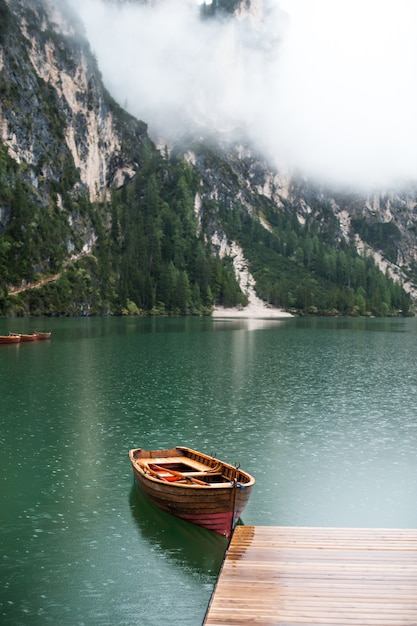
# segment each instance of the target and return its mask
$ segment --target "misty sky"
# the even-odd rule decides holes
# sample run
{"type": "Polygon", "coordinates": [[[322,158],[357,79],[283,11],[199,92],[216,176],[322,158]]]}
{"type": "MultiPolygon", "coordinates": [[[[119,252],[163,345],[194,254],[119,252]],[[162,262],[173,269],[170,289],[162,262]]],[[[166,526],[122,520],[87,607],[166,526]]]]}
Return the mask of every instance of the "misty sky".
{"type": "Polygon", "coordinates": [[[416,76],[417,72],[417,1],[410,0],[254,0],[251,14],[230,20],[200,22],[198,0],[155,0],[152,7],[129,6],[116,8],[99,0],[73,0],[78,6],[106,85],[114,97],[133,114],[148,123],[150,134],[156,139],[161,135],[169,139],[193,124],[221,132],[243,127],[254,143],[280,168],[300,170],[322,181],[342,184],[386,186],[417,178],[416,76]]]}

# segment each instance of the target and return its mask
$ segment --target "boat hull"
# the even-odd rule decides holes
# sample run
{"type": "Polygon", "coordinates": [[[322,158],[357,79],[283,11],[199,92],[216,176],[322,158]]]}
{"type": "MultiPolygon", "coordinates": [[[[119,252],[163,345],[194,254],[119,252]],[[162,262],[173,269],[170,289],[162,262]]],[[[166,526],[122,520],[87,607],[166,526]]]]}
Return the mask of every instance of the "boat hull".
{"type": "Polygon", "coordinates": [[[38,337],[37,336],[35,333],[33,334],[21,334],[21,341],[24,342],[29,342],[36,341],[38,337]]]}
{"type": "MultiPolygon", "coordinates": [[[[148,473],[144,472],[140,464],[144,456],[137,462],[134,456],[135,451],[130,451],[130,455],[136,484],[153,504],[159,508],[179,518],[210,530],[226,537],[230,536],[250,497],[251,490],[255,481],[250,475],[216,459],[203,455],[197,459],[209,461],[221,468],[220,472],[225,476],[224,481],[212,484],[185,484],[177,482],[165,482],[148,473]]],[[[178,448],[168,451],[158,451],[159,461],[165,457],[161,453],[167,452],[173,455],[190,449],[178,448]]],[[[202,454],[191,450],[196,455],[202,454]]]]}
{"type": "Polygon", "coordinates": [[[21,339],[20,335],[7,335],[5,336],[0,336],[0,344],[7,344],[20,343],[21,339]]]}

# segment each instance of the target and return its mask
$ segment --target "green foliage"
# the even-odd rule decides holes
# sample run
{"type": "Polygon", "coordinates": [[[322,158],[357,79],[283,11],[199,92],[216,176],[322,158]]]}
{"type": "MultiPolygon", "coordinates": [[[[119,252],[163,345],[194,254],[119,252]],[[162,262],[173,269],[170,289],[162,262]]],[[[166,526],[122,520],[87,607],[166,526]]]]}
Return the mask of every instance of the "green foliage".
{"type": "Polygon", "coordinates": [[[194,173],[184,162],[174,160],[164,164],[156,157],[148,154],[147,162],[133,183],[114,194],[111,209],[112,222],[110,232],[111,265],[115,276],[115,290],[119,295],[120,309],[126,310],[128,301],[135,302],[141,312],[188,315],[209,313],[214,302],[219,304],[232,305],[244,303],[245,299],[238,286],[229,261],[214,258],[210,247],[199,234],[193,200],[197,182],[194,173]]]}
{"type": "MultiPolygon", "coordinates": [[[[79,182],[79,174],[69,153],[62,151],[54,164],[61,175],[48,181],[49,205],[42,204],[30,184],[27,166],[16,165],[0,142],[0,199],[5,225],[0,235],[0,315],[174,314],[181,315],[208,315],[214,305],[244,306],[248,301],[237,284],[231,259],[214,257],[207,235],[219,221],[230,238],[237,241],[243,248],[256,282],[258,295],[267,302],[302,315],[408,315],[411,303],[401,286],[379,271],[371,257],[361,257],[347,243],[336,247],[338,222],[328,205],[312,200],[313,211],[321,216],[326,227],[319,228],[312,216],[302,226],[296,216],[296,208],[286,204],[281,211],[265,199],[258,199],[251,216],[235,197],[231,201],[226,193],[215,200],[203,196],[202,223],[198,223],[194,208],[194,198],[201,182],[194,170],[180,159],[161,155],[145,140],[137,154],[142,165],[132,182],[115,191],[107,204],[93,205],[85,194],[73,191],[79,182]],[[56,273],[58,280],[13,296],[8,293],[9,286],[38,280],[56,273]],[[88,231],[96,237],[93,255],[83,257],[80,253],[88,231]],[[68,264],[69,242],[73,253],[79,253],[79,261],[68,264]],[[270,223],[270,231],[263,227],[257,216],[270,223]]],[[[369,224],[359,218],[352,223],[363,239],[394,256],[400,233],[393,224],[369,224]]],[[[217,167],[216,154],[207,150],[207,162],[219,178],[230,181],[233,188],[240,183],[228,163],[223,162],[217,167]]],[[[40,163],[36,175],[40,175],[43,167],[40,163]]]]}
{"type": "Polygon", "coordinates": [[[51,180],[49,187],[49,206],[41,203],[36,191],[28,182],[27,166],[18,164],[9,157],[4,146],[0,142],[0,203],[3,214],[3,225],[0,234],[0,292],[2,296],[0,303],[0,314],[80,314],[82,297],[75,307],[70,297],[64,297],[66,292],[86,291],[80,288],[78,278],[72,275],[70,271],[53,284],[40,289],[33,289],[14,297],[8,295],[9,287],[18,286],[23,282],[36,284],[39,280],[62,271],[68,255],[67,245],[70,241],[74,252],[80,251],[82,243],[81,234],[91,222],[94,215],[93,207],[84,194],[74,196],[71,185],[78,180],[73,167],[72,159],[64,158],[62,162],[63,181],[58,184],[51,180]]]}
{"type": "MultiPolygon", "coordinates": [[[[193,315],[209,314],[214,304],[229,306],[244,306],[247,302],[236,281],[231,260],[217,258],[199,231],[193,199],[199,184],[193,170],[181,160],[162,158],[148,147],[143,154],[143,167],[131,183],[114,193],[109,204],[94,207],[85,196],[73,197],[71,187],[78,174],[69,161],[63,163],[65,175],[58,188],[52,183],[50,211],[44,211],[37,205],[20,171],[0,145],[0,197],[3,205],[9,206],[10,218],[0,240],[0,313],[21,315],[162,314],[193,315]],[[59,210],[57,204],[58,192],[82,223],[90,222],[97,238],[93,255],[65,266],[66,252],[64,242],[70,238],[77,240],[76,230],[70,228],[65,212],[59,210]],[[8,294],[7,285],[36,280],[40,275],[45,276],[54,272],[61,273],[58,280],[14,296],[8,294]]],[[[256,281],[258,295],[267,302],[302,315],[408,315],[411,303],[401,286],[379,271],[371,257],[360,257],[351,247],[330,245],[333,224],[320,233],[313,222],[301,225],[289,206],[280,211],[267,203],[256,208],[270,224],[271,230],[265,229],[256,217],[251,217],[237,202],[231,207],[205,199],[203,230],[215,219],[220,218],[230,238],[239,242],[250,262],[250,269],[256,281]]]]}
{"type": "Polygon", "coordinates": [[[238,207],[231,211],[221,210],[221,216],[229,236],[240,242],[251,264],[250,269],[255,279],[258,295],[267,302],[299,314],[342,315],[408,315],[410,310],[410,300],[400,284],[394,281],[378,269],[372,257],[360,257],[354,248],[345,245],[338,248],[327,243],[329,230],[312,236],[310,224],[301,225],[292,213],[274,211],[266,206],[264,211],[272,228],[272,232],[264,228],[257,219],[242,214],[238,207]]]}
{"type": "Polygon", "coordinates": [[[0,44],[3,45],[5,41],[6,36],[10,27],[10,11],[8,7],[4,3],[0,3],[0,44]]]}
{"type": "Polygon", "coordinates": [[[76,239],[76,233],[70,228],[64,212],[57,209],[58,186],[51,184],[51,211],[42,211],[31,198],[29,191],[18,174],[10,191],[10,219],[4,234],[0,239],[0,269],[4,295],[0,302],[0,313],[22,315],[85,315],[109,313],[127,315],[151,314],[208,315],[214,303],[232,306],[246,303],[246,299],[238,287],[230,260],[213,257],[211,247],[199,233],[193,200],[197,183],[193,171],[181,161],[163,162],[157,153],[148,151],[145,155],[143,168],[132,183],[115,192],[109,205],[93,206],[85,197],[73,198],[68,187],[61,184],[58,191],[74,214],[90,221],[96,236],[94,255],[81,258],[76,262],[65,265],[66,249],[64,243],[68,238],[76,239]],[[18,284],[23,280],[33,283],[53,272],[59,272],[58,279],[15,296],[8,296],[7,285],[18,284]]]}
{"type": "Polygon", "coordinates": [[[397,258],[398,244],[401,239],[401,234],[397,226],[392,222],[369,221],[362,217],[356,217],[351,220],[352,226],[355,232],[359,234],[362,239],[373,247],[382,251],[385,257],[396,264],[397,258]]]}

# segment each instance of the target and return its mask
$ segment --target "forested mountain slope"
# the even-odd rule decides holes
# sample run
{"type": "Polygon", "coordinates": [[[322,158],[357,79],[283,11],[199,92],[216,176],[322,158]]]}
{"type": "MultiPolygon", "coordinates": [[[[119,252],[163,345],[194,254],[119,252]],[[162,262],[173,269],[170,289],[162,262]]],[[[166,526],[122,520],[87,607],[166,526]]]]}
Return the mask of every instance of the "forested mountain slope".
{"type": "MultiPolygon", "coordinates": [[[[379,315],[408,314],[412,309],[416,271],[416,189],[411,189],[364,195],[338,192],[315,185],[307,179],[277,172],[251,146],[243,134],[227,140],[195,131],[159,151],[149,136],[145,121],[136,120],[119,106],[107,92],[78,17],[65,1],[0,0],[0,313],[25,315],[136,314],[209,314],[214,305],[245,306],[247,299],[238,268],[233,265],[233,250],[241,249],[255,280],[258,294],[266,303],[302,314],[328,314],[379,315]],[[55,279],[35,289],[26,288],[50,276],[55,279]]],[[[217,6],[230,20],[240,4],[222,2],[202,10],[202,19],[210,18],[217,6]]]]}

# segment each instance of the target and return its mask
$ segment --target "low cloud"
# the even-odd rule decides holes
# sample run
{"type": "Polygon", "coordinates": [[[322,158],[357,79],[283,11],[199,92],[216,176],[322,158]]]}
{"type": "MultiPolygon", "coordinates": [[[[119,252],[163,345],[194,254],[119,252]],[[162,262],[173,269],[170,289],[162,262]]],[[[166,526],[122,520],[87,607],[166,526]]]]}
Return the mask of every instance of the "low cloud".
{"type": "Polygon", "coordinates": [[[158,0],[146,5],[127,4],[115,5],[97,0],[73,0],[83,20],[106,85],[114,97],[134,115],[148,123],[151,136],[170,140],[194,126],[220,132],[243,129],[254,144],[279,167],[299,171],[326,183],[361,186],[387,186],[417,179],[417,126],[415,108],[417,81],[417,3],[413,0],[291,0],[252,0],[252,9],[231,19],[201,20],[197,0],[158,0]]]}

